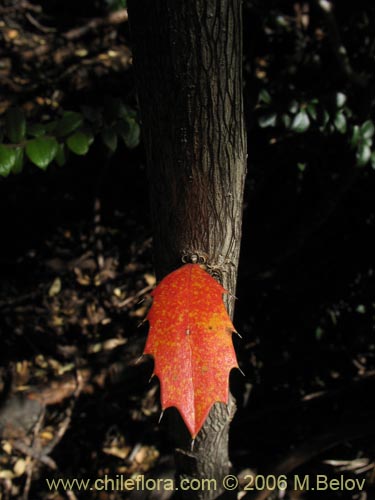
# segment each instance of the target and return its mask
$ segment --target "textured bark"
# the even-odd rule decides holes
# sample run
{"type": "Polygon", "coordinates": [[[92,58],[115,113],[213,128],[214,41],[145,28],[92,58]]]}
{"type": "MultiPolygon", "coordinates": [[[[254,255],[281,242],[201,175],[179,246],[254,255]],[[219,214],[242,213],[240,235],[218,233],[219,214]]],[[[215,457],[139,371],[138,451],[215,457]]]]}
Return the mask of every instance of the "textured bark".
{"type": "MultiPolygon", "coordinates": [[[[204,262],[211,273],[234,295],[240,246],[244,179],[246,171],[246,145],[243,115],[242,84],[242,25],[241,0],[129,0],[128,6],[144,138],[146,146],[153,221],[155,268],[159,279],[185,262],[204,262]]],[[[228,445],[228,429],[235,410],[235,405],[232,398],[229,405],[215,404],[204,427],[197,437],[192,452],[187,434],[177,422],[172,426],[176,432],[178,474],[183,477],[217,478],[218,490],[209,492],[194,492],[195,498],[215,498],[219,494],[223,476],[229,472],[228,445]]],[[[229,295],[226,300],[229,313],[233,317],[234,299],[229,295]]]]}

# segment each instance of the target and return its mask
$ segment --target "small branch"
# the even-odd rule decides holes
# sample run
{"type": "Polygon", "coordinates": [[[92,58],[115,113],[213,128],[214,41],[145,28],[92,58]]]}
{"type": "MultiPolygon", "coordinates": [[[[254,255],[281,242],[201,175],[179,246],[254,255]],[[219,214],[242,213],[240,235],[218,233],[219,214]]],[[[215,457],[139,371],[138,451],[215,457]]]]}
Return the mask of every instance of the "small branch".
{"type": "Polygon", "coordinates": [[[49,455],[61,440],[65,434],[70,424],[73,413],[74,408],[84,386],[84,379],[79,371],[77,373],[77,387],[74,394],[74,398],[71,402],[66,412],[65,417],[59,429],[55,436],[48,445],[43,448],[43,452],[45,455],[49,455]]]}
{"type": "Polygon", "coordinates": [[[122,308],[126,306],[128,306],[133,303],[138,299],[139,299],[144,295],[154,289],[154,285],[148,285],[142,289],[134,295],[125,299],[117,305],[118,308],[122,308]]]}
{"type": "MultiPolygon", "coordinates": [[[[40,447],[39,434],[43,424],[45,416],[45,409],[43,409],[40,414],[39,418],[35,426],[33,434],[33,439],[32,443],[31,450],[27,450],[32,453],[32,455],[28,454],[31,458],[34,455],[40,455],[40,447]]],[[[32,478],[35,465],[35,460],[31,460],[27,467],[26,472],[26,480],[22,496],[23,500],[28,500],[30,490],[31,486],[32,478]]]]}
{"type": "Polygon", "coordinates": [[[90,31],[99,27],[107,25],[115,25],[123,23],[128,20],[128,13],[127,9],[122,9],[112,13],[107,16],[108,17],[102,18],[100,17],[91,19],[88,23],[80,27],[71,29],[63,35],[66,39],[71,40],[75,40],[83,36],[90,31]]]}
{"type": "Polygon", "coordinates": [[[30,23],[35,27],[44,33],[51,33],[56,32],[56,29],[55,28],[47,27],[43,25],[37,20],[28,12],[26,12],[25,16],[30,23]]]}
{"type": "Polygon", "coordinates": [[[54,460],[43,453],[38,452],[34,449],[27,446],[21,441],[14,441],[12,444],[13,448],[19,451],[25,455],[30,457],[56,471],[57,466],[54,460]]]}

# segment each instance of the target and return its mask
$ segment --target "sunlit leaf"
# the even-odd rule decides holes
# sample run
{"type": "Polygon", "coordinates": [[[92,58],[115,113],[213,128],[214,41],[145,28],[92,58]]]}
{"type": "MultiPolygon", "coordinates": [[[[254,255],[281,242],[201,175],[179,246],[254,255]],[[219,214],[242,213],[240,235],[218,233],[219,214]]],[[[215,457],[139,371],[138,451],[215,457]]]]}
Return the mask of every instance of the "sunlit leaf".
{"type": "Polygon", "coordinates": [[[258,122],[260,127],[263,128],[272,127],[276,126],[277,115],[273,112],[269,112],[262,115],[258,118],[258,122]]]}
{"type": "Polygon", "coordinates": [[[17,174],[21,173],[23,169],[24,159],[24,148],[22,147],[18,147],[14,149],[16,156],[14,164],[12,169],[12,173],[17,174]]]}
{"type": "Polygon", "coordinates": [[[271,97],[271,96],[267,90],[266,89],[262,89],[259,94],[259,99],[258,97],[259,103],[261,103],[270,104],[272,100],[271,97]]]}
{"type": "Polygon", "coordinates": [[[356,158],[358,167],[359,166],[363,166],[367,164],[371,157],[371,148],[368,146],[364,144],[365,145],[360,145],[357,151],[356,158]]]}
{"type": "Polygon", "coordinates": [[[297,101],[293,100],[294,101],[291,101],[288,108],[289,112],[293,114],[297,113],[298,109],[299,109],[299,105],[297,101]]]}
{"type": "Polygon", "coordinates": [[[288,129],[290,127],[291,123],[291,117],[287,114],[286,113],[282,115],[281,119],[285,127],[286,128],[288,129]]]}
{"type": "Polygon", "coordinates": [[[345,115],[343,113],[339,112],[336,116],[334,122],[334,124],[336,128],[339,132],[343,134],[346,133],[347,129],[347,123],[345,115]]]}
{"type": "Polygon", "coordinates": [[[340,92],[339,91],[336,95],[336,103],[337,107],[341,108],[346,103],[347,99],[346,95],[340,92]]]}
{"type": "Polygon", "coordinates": [[[102,130],[101,137],[103,141],[103,142],[111,152],[115,152],[117,148],[118,140],[117,134],[115,130],[111,127],[109,127],[102,130]]]}
{"type": "Polygon", "coordinates": [[[315,120],[317,119],[317,114],[316,105],[312,103],[309,103],[306,108],[307,111],[311,118],[315,120]]]}
{"type": "Polygon", "coordinates": [[[353,128],[353,131],[352,136],[350,142],[352,147],[353,146],[357,146],[358,143],[360,138],[360,130],[359,126],[355,125],[353,128]]]}
{"type": "Polygon", "coordinates": [[[360,130],[361,136],[366,139],[371,138],[373,137],[375,130],[375,128],[373,122],[369,120],[367,120],[361,125],[360,130]]]}
{"type": "Polygon", "coordinates": [[[306,131],[309,128],[310,124],[310,120],[305,110],[301,110],[294,118],[291,125],[291,129],[296,132],[298,133],[302,133],[306,131]]]}
{"type": "Polygon", "coordinates": [[[92,136],[82,131],[78,131],[71,136],[67,139],[66,143],[69,149],[74,153],[78,155],[84,155],[88,152],[90,145],[92,141],[92,136]]]}
{"type": "Polygon", "coordinates": [[[233,326],[223,304],[222,296],[226,292],[222,286],[197,264],[186,264],[163,279],[153,292],[153,303],[148,316],[150,330],[144,353],[153,355],[155,363],[154,373],[160,379],[162,409],[173,406],[178,409],[193,438],[199,432],[214,402],[228,403],[229,391],[228,381],[230,369],[238,367],[232,341],[233,326]]]}
{"type": "Polygon", "coordinates": [[[7,177],[11,171],[15,163],[16,159],[16,153],[14,149],[3,145],[0,145],[0,176],[5,177],[7,177]]]}
{"type": "Polygon", "coordinates": [[[26,146],[26,154],[30,161],[40,168],[45,170],[55,157],[58,148],[58,144],[55,138],[51,137],[39,137],[28,142],[26,146]]]}

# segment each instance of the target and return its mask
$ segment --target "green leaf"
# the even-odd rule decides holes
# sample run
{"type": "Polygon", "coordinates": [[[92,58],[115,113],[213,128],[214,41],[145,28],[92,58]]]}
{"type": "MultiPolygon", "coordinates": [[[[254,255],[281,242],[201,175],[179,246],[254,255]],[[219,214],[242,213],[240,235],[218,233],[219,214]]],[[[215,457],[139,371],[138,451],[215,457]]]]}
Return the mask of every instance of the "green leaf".
{"type": "Polygon", "coordinates": [[[61,166],[65,165],[66,161],[65,145],[63,144],[58,144],[58,147],[55,158],[56,162],[59,166],[61,166]]]}
{"type": "Polygon", "coordinates": [[[346,103],[347,99],[346,95],[340,92],[339,91],[336,95],[336,104],[338,108],[341,108],[346,103]]]}
{"type": "Polygon", "coordinates": [[[84,155],[88,152],[90,145],[92,141],[92,136],[82,131],[76,132],[67,139],[66,143],[69,149],[74,153],[78,155],[84,155]]]}
{"type": "Polygon", "coordinates": [[[318,326],[315,331],[315,336],[316,340],[320,340],[322,337],[324,333],[324,330],[320,327],[318,326]]]}
{"type": "Polygon", "coordinates": [[[258,100],[260,104],[261,103],[270,104],[272,100],[271,96],[267,90],[266,89],[262,89],[259,94],[258,100]]]}
{"type": "Polygon", "coordinates": [[[19,143],[24,139],[26,130],[26,121],[25,116],[23,112],[20,108],[11,108],[6,112],[5,122],[5,126],[7,135],[11,142],[15,143],[19,143]]]}
{"type": "Polygon", "coordinates": [[[364,139],[362,137],[361,144],[366,145],[371,148],[373,143],[373,139],[372,138],[368,138],[364,139]]]}
{"type": "Polygon", "coordinates": [[[353,127],[353,131],[352,136],[350,140],[350,143],[352,147],[357,146],[360,139],[360,130],[358,125],[356,125],[353,127]]]}
{"type": "MultiPolygon", "coordinates": [[[[130,149],[132,149],[138,146],[140,142],[140,127],[138,123],[134,118],[128,117],[126,123],[123,122],[124,126],[120,127],[119,133],[123,140],[126,146],[130,149]]],[[[117,125],[120,125],[121,121],[120,123],[117,125]]]]}
{"type": "Polygon", "coordinates": [[[111,152],[115,152],[117,148],[118,140],[118,139],[117,135],[115,131],[112,127],[109,127],[102,130],[101,137],[103,141],[103,142],[111,152]]]}
{"type": "Polygon", "coordinates": [[[299,105],[297,101],[295,100],[294,100],[290,102],[288,109],[290,113],[295,114],[299,109],[299,105]]]}
{"type": "Polygon", "coordinates": [[[27,134],[30,136],[35,137],[39,137],[45,134],[46,130],[46,127],[42,124],[38,123],[32,124],[29,123],[27,127],[27,134]]]}
{"type": "Polygon", "coordinates": [[[369,120],[368,120],[362,124],[360,128],[360,133],[362,137],[366,139],[370,138],[374,135],[375,129],[373,122],[369,120]]]}
{"type": "Polygon", "coordinates": [[[298,170],[301,172],[304,172],[306,168],[306,163],[297,163],[298,170]]]}
{"type": "Polygon", "coordinates": [[[308,112],[312,119],[316,120],[317,118],[317,114],[316,105],[312,103],[309,103],[306,108],[308,112]]]}
{"type": "Polygon", "coordinates": [[[276,126],[277,115],[273,112],[269,112],[262,115],[258,118],[258,123],[261,128],[274,127],[276,126]]]}
{"type": "Polygon", "coordinates": [[[134,109],[126,105],[121,101],[120,101],[118,109],[117,115],[119,119],[128,120],[126,119],[132,118],[136,119],[137,117],[137,111],[134,109]]]}
{"type": "Polygon", "coordinates": [[[359,304],[356,308],[356,312],[358,312],[360,314],[365,314],[366,312],[366,306],[363,304],[359,304]]]}
{"type": "Polygon", "coordinates": [[[284,28],[287,27],[288,27],[288,23],[284,16],[280,15],[278,15],[275,20],[277,25],[284,28]]]}
{"type": "Polygon", "coordinates": [[[369,146],[365,145],[360,145],[357,151],[356,158],[357,162],[357,166],[363,166],[367,164],[371,157],[371,150],[369,146]]]}
{"type": "Polygon", "coordinates": [[[287,114],[283,114],[281,118],[282,121],[286,129],[290,128],[291,122],[291,117],[287,114]]]}
{"type": "Polygon", "coordinates": [[[339,132],[343,134],[346,133],[347,129],[347,123],[345,115],[342,112],[338,112],[336,116],[334,122],[334,124],[336,128],[339,132]]]}
{"type": "Polygon", "coordinates": [[[310,124],[310,120],[305,110],[301,110],[294,118],[291,127],[292,130],[298,133],[302,133],[306,131],[309,128],[310,124]]]}
{"type": "Polygon", "coordinates": [[[83,117],[81,113],[70,111],[64,113],[62,118],[57,122],[56,129],[56,134],[59,136],[66,136],[72,133],[76,130],[82,125],[83,121],[83,117]]]}
{"type": "Polygon", "coordinates": [[[3,145],[0,145],[0,176],[7,177],[11,171],[15,163],[16,159],[16,152],[13,148],[7,147],[3,145]]]}
{"type": "Polygon", "coordinates": [[[21,173],[23,169],[24,161],[24,148],[20,147],[18,147],[14,150],[16,155],[15,162],[12,169],[12,173],[17,174],[21,173]]]}
{"type": "Polygon", "coordinates": [[[49,164],[53,161],[57,152],[58,144],[55,138],[49,137],[39,137],[28,142],[26,146],[26,154],[30,161],[40,168],[45,170],[49,164]]]}
{"type": "Polygon", "coordinates": [[[371,154],[371,158],[370,159],[372,168],[375,169],[375,151],[371,154]]]}

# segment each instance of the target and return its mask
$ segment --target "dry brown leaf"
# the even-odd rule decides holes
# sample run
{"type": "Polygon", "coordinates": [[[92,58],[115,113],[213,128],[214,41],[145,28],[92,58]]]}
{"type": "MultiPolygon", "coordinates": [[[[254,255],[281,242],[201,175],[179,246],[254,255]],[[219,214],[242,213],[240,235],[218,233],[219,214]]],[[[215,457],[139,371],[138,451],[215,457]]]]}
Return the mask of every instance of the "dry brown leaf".
{"type": "Polygon", "coordinates": [[[129,454],[131,450],[131,448],[127,446],[123,447],[111,446],[112,447],[107,447],[103,448],[103,452],[109,455],[111,455],[117,457],[121,459],[125,459],[129,454]]]}
{"type": "Polygon", "coordinates": [[[53,282],[48,292],[49,297],[53,297],[57,295],[61,292],[62,286],[61,279],[58,277],[56,277],[53,282]]]}
{"type": "Polygon", "coordinates": [[[19,35],[19,32],[15,29],[10,29],[6,31],[6,36],[8,40],[12,40],[16,39],[19,35]]]}
{"type": "Polygon", "coordinates": [[[19,477],[23,475],[25,471],[27,466],[27,462],[25,459],[21,458],[19,458],[16,462],[13,468],[14,474],[17,477],[19,477]]]}
{"type": "Polygon", "coordinates": [[[12,453],[12,448],[13,450],[11,443],[8,441],[4,441],[2,445],[2,450],[3,448],[4,452],[8,454],[8,455],[12,453]]]}
{"type": "Polygon", "coordinates": [[[91,278],[87,275],[82,273],[81,269],[75,266],[74,271],[76,275],[76,279],[79,284],[83,286],[89,286],[91,283],[91,278]]]}
{"type": "Polygon", "coordinates": [[[154,286],[156,283],[156,279],[155,275],[154,275],[150,273],[145,273],[144,276],[144,278],[146,282],[149,286],[154,286]]]}

